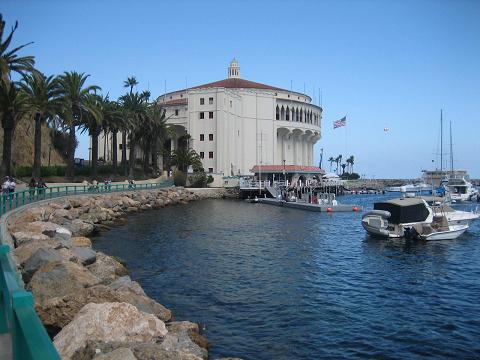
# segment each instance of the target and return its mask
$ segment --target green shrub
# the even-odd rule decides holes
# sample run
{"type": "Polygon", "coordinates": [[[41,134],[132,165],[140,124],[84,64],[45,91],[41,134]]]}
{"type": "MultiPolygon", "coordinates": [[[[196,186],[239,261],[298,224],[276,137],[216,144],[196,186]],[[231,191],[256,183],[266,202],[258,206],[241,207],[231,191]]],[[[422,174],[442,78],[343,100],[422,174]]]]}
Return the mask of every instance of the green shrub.
{"type": "Polygon", "coordinates": [[[203,172],[199,172],[188,177],[189,179],[190,187],[200,188],[205,187],[206,187],[207,183],[207,177],[205,173],[203,172]]]}
{"type": "Polygon", "coordinates": [[[207,180],[207,184],[209,184],[213,183],[214,179],[212,175],[208,175],[207,180]]]}
{"type": "Polygon", "coordinates": [[[175,170],[173,178],[175,187],[176,186],[185,186],[187,177],[185,173],[179,170],[175,170]]]}

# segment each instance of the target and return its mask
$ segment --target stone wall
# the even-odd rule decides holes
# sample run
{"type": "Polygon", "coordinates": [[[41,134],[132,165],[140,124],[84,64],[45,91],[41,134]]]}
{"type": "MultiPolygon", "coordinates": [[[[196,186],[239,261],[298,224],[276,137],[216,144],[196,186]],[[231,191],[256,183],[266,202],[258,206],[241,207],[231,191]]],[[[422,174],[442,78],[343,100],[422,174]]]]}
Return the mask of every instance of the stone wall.
{"type": "Polygon", "coordinates": [[[139,284],[128,277],[128,271],[120,260],[106,254],[94,251],[91,246],[90,235],[114,225],[123,223],[125,214],[190,202],[202,198],[216,198],[225,196],[224,189],[195,192],[181,188],[170,188],[105,194],[72,196],[36,203],[10,213],[3,219],[4,241],[14,246],[13,256],[26,288],[34,294],[36,310],[63,359],[184,359],[195,360],[208,358],[208,342],[199,333],[198,325],[187,321],[174,321],[171,311],[147,296],[139,284]]]}

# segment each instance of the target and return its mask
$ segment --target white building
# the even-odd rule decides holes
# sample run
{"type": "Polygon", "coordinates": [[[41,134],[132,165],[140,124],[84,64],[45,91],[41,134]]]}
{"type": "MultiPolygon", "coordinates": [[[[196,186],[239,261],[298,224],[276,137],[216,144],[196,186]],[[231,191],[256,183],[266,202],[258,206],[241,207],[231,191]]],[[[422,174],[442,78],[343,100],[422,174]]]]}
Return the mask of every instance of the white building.
{"type": "Polygon", "coordinates": [[[320,138],[322,108],[313,104],[311,98],[307,95],[263,84],[241,79],[238,63],[234,58],[229,65],[227,79],[165,94],[158,97],[157,102],[165,108],[168,122],[176,128],[176,139],[172,139],[171,148],[178,146],[177,139],[186,132],[191,135],[189,146],[199,153],[206,171],[228,175],[250,175],[254,165],[285,165],[312,166],[314,161],[313,146],[320,138]]]}
{"type": "MultiPolygon", "coordinates": [[[[176,135],[165,144],[172,150],[179,146],[179,138],[188,133],[191,137],[188,146],[196,151],[201,156],[205,171],[226,175],[251,175],[254,165],[282,166],[291,165],[302,167],[314,165],[314,144],[321,138],[321,128],[322,108],[313,104],[311,99],[308,95],[242,79],[237,61],[233,58],[228,69],[228,78],[214,82],[164,94],[158,97],[157,102],[166,110],[167,123],[174,127],[176,135]]],[[[108,143],[112,144],[107,135],[107,143],[105,147],[105,137],[100,136],[99,156],[104,158],[107,162],[111,161],[108,143]]],[[[119,149],[122,145],[120,134],[118,139],[119,149]]]]}

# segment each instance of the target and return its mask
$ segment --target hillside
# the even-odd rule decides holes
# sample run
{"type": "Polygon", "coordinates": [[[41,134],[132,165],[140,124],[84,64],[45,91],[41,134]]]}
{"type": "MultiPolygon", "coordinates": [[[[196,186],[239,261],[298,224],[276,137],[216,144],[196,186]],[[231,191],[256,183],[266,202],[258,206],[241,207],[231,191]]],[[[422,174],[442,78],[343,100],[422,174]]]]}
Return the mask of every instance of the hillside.
{"type": "MultiPolygon", "coordinates": [[[[32,166],[34,157],[34,121],[27,119],[23,119],[18,125],[15,131],[12,146],[12,162],[14,166],[32,166]]],[[[53,146],[51,134],[52,130],[46,126],[42,126],[42,165],[44,166],[48,165],[49,149],[51,146],[50,163],[52,165],[61,165],[65,164],[65,161],[57,150],[53,146]]],[[[0,157],[3,151],[3,130],[0,125],[0,157]]]]}

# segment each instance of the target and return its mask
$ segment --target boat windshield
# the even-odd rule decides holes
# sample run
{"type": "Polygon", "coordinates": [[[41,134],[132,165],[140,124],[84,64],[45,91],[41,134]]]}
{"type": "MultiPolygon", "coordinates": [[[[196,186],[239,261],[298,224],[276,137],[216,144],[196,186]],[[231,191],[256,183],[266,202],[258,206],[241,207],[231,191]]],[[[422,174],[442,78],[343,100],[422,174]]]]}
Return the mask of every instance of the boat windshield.
{"type": "Polygon", "coordinates": [[[374,210],[383,210],[387,211],[392,215],[389,219],[390,223],[400,224],[407,223],[422,222],[426,220],[429,216],[429,212],[424,202],[417,199],[400,199],[386,202],[374,203],[374,210]]]}

